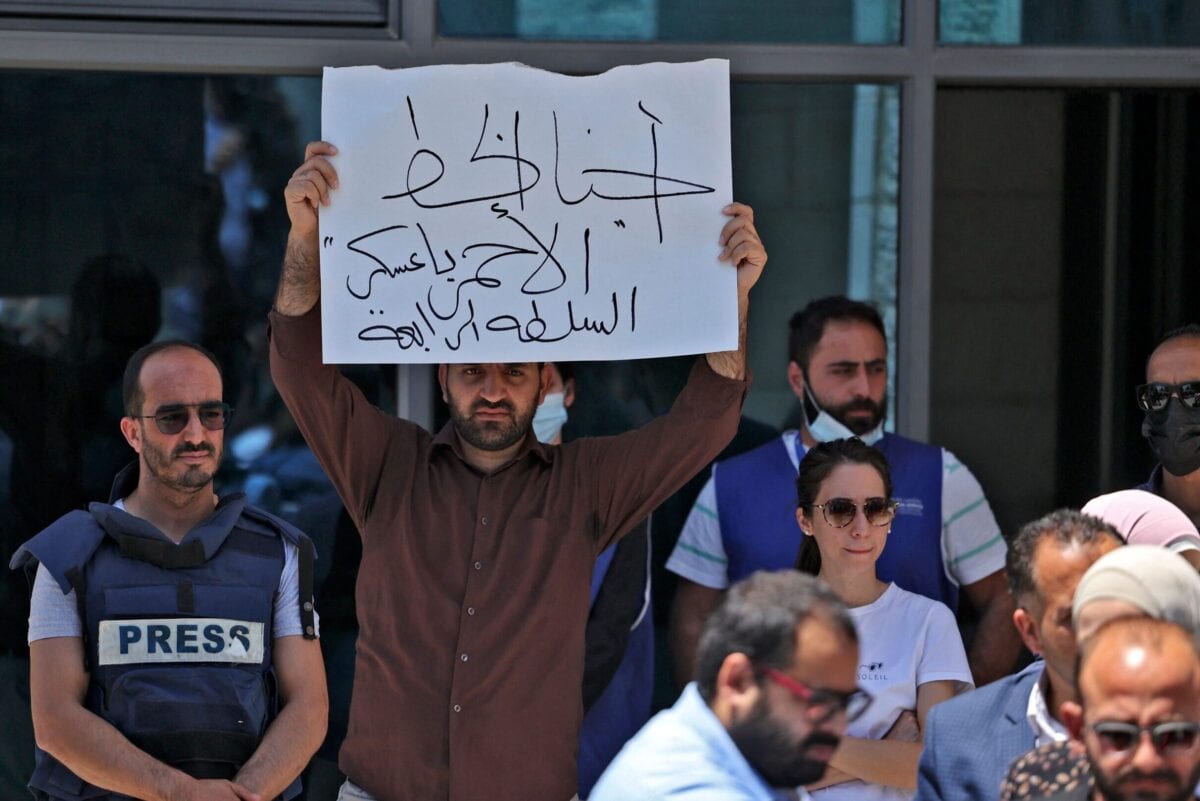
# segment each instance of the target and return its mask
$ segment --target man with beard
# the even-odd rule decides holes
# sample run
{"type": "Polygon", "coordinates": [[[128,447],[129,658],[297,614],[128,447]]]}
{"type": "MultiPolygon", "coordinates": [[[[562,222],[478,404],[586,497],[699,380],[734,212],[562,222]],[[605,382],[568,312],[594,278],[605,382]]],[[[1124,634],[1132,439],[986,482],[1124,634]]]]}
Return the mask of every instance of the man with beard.
{"type": "Polygon", "coordinates": [[[1017,607],[1012,621],[1029,651],[1040,658],[1024,670],[933,707],[926,721],[916,797],[916,801],[993,801],[998,797],[1002,781],[1012,761],[1035,747],[1067,740],[1067,731],[1058,714],[1063,702],[1076,699],[1074,675],[1077,652],[1071,614],[1076,588],[1086,571],[1102,556],[1122,546],[1121,536],[1102,520],[1064,508],[1024,525],[1010,543],[1007,559],[1007,576],[1017,607]]]}
{"type": "Polygon", "coordinates": [[[1145,414],[1142,431],[1159,461],[1147,482],[1138,488],[1160,495],[1175,504],[1196,524],[1200,526],[1200,325],[1192,324],[1169,332],[1160,342],[1148,359],[1146,370],[1147,383],[1136,388],[1136,403],[1145,414]]]}
{"type": "Polygon", "coordinates": [[[883,431],[888,371],[884,324],[877,310],[868,304],[838,296],[816,299],[791,318],[787,380],[805,410],[800,427],[756,449],[717,464],[692,509],[667,567],[680,577],[672,615],[671,638],[676,677],[680,685],[690,679],[699,631],[727,586],[759,569],[780,569],[794,565],[802,536],[795,515],[797,469],[807,449],[819,442],[855,436],[880,449],[888,459],[899,504],[891,536],[877,564],[879,578],[957,609],[960,588],[979,620],[967,655],[977,687],[1010,672],[1021,645],[1009,621],[1014,608],[1004,578],[1005,542],[977,480],[951,452],[883,431]]]}
{"type": "Polygon", "coordinates": [[[701,357],[670,412],[633,432],[543,447],[533,434],[530,423],[550,381],[546,366],[533,363],[442,364],[437,377],[452,420],[436,434],[370,405],[335,366],[321,364],[318,208],[336,199],[335,146],[316,141],[284,191],[292,226],[271,323],[271,370],[276,385],[362,536],[363,553],[357,588],[360,629],[348,732],[338,763],[348,778],[341,799],[460,801],[568,801],[578,790],[576,765],[590,577],[596,557],[710,461],[734,435],[747,385],[744,350],[748,296],[767,259],[748,207],[731,203],[713,254],[736,270],[740,349],[701,357]]]}
{"type": "Polygon", "coordinates": [[[664,801],[668,799],[721,799],[725,801],[776,801],[808,797],[800,786],[820,780],[848,722],[866,710],[871,698],[857,687],[858,640],[853,622],[843,603],[821,580],[793,571],[760,572],[732,586],[705,625],[699,648],[696,680],[688,684],[673,707],[655,716],[621,751],[593,790],[592,801],[664,801]]]}
{"type": "MultiPolygon", "coordinates": [[[[1083,643],[1078,674],[1079,703],[1064,703],[1062,713],[1073,740],[1083,742],[1095,787],[1090,796],[1091,801],[1182,801],[1192,798],[1200,779],[1200,657],[1195,640],[1185,629],[1173,623],[1140,617],[1110,621],[1083,643]]],[[[1086,781],[1051,797],[1055,801],[1083,801],[1089,798],[1086,781]]]]}
{"type": "Polygon", "coordinates": [[[223,381],[214,357],[188,342],[172,341],[146,345],[131,357],[124,375],[122,434],[140,458],[117,475],[110,500],[66,515],[23,545],[12,560],[13,567],[36,568],[29,623],[32,715],[38,748],[30,787],[37,799],[188,799],[192,801],[254,801],[297,796],[299,774],[322,741],[326,730],[327,696],[312,601],[312,544],[292,526],[246,504],[240,492],[219,498],[212,487],[232,409],[222,401],[223,381]]]}

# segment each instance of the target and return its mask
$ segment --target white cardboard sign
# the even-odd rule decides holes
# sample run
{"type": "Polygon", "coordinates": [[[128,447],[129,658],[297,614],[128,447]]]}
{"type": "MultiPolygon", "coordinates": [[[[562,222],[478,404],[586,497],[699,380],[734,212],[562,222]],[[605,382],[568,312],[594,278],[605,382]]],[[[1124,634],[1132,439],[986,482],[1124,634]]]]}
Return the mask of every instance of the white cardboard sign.
{"type": "Polygon", "coordinates": [[[319,213],[324,360],[331,363],[511,362],[639,358],[736,349],[737,340],[736,274],[730,263],[718,261],[719,239],[731,193],[728,61],[620,67],[593,77],[568,77],[515,64],[424,67],[398,70],[364,67],[324,69],[322,137],[336,145],[339,187],[319,213]]]}

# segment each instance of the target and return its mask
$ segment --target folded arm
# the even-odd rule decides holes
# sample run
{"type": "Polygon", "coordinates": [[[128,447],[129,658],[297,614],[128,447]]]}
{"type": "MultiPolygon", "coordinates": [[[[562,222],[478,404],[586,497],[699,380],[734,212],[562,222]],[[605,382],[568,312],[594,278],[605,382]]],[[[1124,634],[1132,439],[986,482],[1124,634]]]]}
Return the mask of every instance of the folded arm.
{"type": "MultiPolygon", "coordinates": [[[[916,788],[918,763],[922,749],[921,735],[928,712],[935,704],[955,696],[959,683],[952,681],[934,681],[917,686],[916,728],[911,730],[894,728],[885,739],[871,739],[844,737],[830,762],[830,771],[822,781],[822,786],[854,779],[881,785],[911,790],[916,788]]],[[[902,713],[901,720],[907,715],[912,713],[902,713]]]]}

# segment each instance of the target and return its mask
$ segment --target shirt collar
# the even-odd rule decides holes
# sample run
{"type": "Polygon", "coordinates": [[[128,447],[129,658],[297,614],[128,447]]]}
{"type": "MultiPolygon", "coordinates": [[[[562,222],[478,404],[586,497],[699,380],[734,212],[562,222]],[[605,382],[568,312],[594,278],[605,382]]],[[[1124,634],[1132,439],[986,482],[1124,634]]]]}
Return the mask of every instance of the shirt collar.
{"type": "Polygon", "coordinates": [[[1163,468],[1161,464],[1157,464],[1153,469],[1147,481],[1136,488],[1138,489],[1150,492],[1161,496],[1163,493],[1163,468]]]}
{"type": "MultiPolygon", "coordinates": [[[[460,461],[467,463],[461,446],[461,442],[454,427],[453,422],[447,422],[433,438],[432,445],[436,448],[449,448],[460,461]]],[[[508,464],[514,463],[529,454],[541,459],[546,465],[551,463],[548,447],[539,442],[530,429],[513,458],[508,464]]]]}
{"type": "Polygon", "coordinates": [[[1035,745],[1039,746],[1052,742],[1062,742],[1068,739],[1068,734],[1064,726],[1050,714],[1046,704],[1043,683],[1048,681],[1048,674],[1044,670],[1038,680],[1033,683],[1027,707],[1027,720],[1035,736],[1035,745]]]}

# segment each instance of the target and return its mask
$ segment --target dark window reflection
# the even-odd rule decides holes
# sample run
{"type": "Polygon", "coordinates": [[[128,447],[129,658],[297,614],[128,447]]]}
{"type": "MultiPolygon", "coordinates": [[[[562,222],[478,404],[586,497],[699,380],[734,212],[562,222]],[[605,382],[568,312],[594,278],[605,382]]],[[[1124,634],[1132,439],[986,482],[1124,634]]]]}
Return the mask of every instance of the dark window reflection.
{"type": "Polygon", "coordinates": [[[1091,45],[1096,46],[1189,46],[1200,43],[1200,5],[1192,0],[1063,0],[1059,2],[1040,0],[940,0],[939,37],[943,43],[963,44],[1091,45]]]}
{"type": "Polygon", "coordinates": [[[513,38],[529,40],[576,40],[829,43],[889,44],[899,42],[900,0],[861,0],[833,3],[823,0],[762,0],[749,6],[735,0],[616,0],[602,4],[588,0],[441,0],[438,4],[439,33],[444,36],[513,38]]]}
{"type": "MultiPolygon", "coordinates": [[[[301,157],[303,142],[318,134],[320,85],[317,79],[10,72],[0,74],[0,165],[7,178],[0,197],[0,235],[8,247],[0,281],[0,531],[5,562],[18,545],[64,513],[107,498],[114,473],[136,456],[120,434],[122,370],[132,351],[155,339],[179,337],[199,342],[217,354],[225,370],[225,397],[237,410],[226,436],[226,460],[218,480],[222,493],[241,488],[257,504],[301,524],[318,545],[318,600],[329,613],[323,620],[323,647],[329,649],[331,696],[348,698],[356,628],[352,591],[358,560],[357,538],[335,494],[272,387],[266,361],[266,314],[270,306],[288,229],[281,190],[301,157]]],[[[0,706],[8,725],[0,740],[0,798],[20,798],[32,767],[32,732],[29,725],[26,632],[28,590],[23,575],[3,571],[0,590],[0,706]]],[[[391,409],[394,369],[353,368],[353,377],[376,403],[391,409]]],[[[345,725],[333,721],[330,742],[313,765],[336,778],[335,753],[345,725]]]]}

